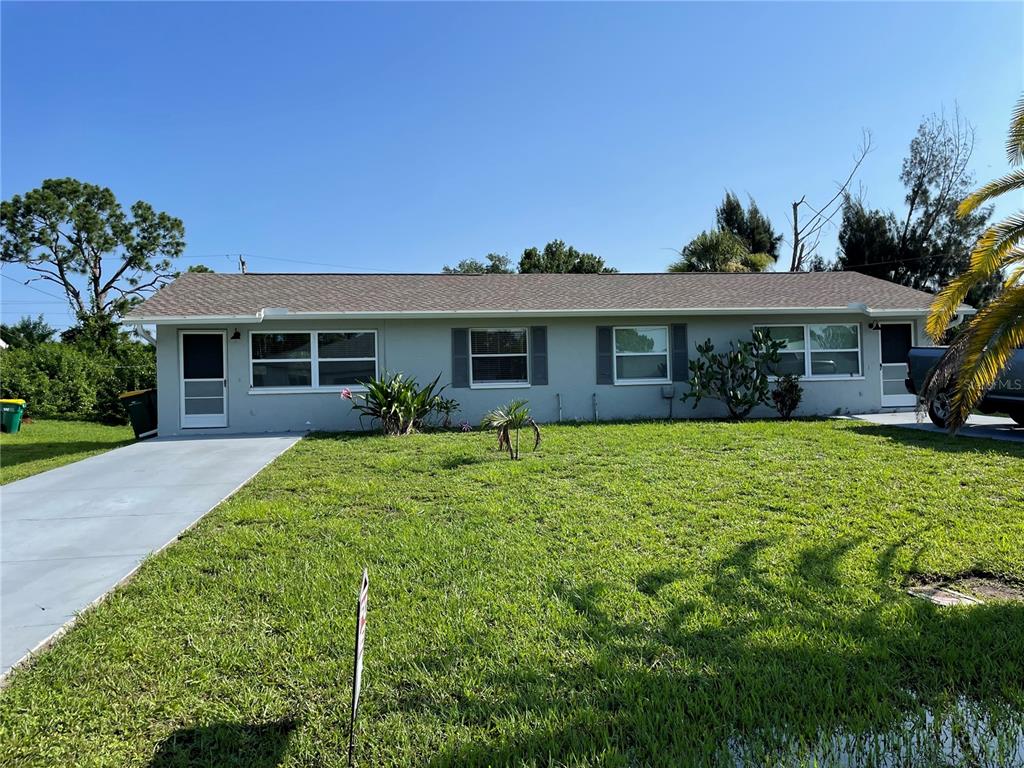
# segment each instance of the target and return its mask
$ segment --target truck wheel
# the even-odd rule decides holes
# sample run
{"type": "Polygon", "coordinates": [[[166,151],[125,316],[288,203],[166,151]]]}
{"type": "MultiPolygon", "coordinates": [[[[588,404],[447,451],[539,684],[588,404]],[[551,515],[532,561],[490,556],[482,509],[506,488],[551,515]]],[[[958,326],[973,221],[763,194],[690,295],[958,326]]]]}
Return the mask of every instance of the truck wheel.
{"type": "Polygon", "coordinates": [[[928,403],[928,415],[933,424],[941,429],[947,428],[947,420],[949,413],[950,403],[948,393],[941,393],[928,403]]]}

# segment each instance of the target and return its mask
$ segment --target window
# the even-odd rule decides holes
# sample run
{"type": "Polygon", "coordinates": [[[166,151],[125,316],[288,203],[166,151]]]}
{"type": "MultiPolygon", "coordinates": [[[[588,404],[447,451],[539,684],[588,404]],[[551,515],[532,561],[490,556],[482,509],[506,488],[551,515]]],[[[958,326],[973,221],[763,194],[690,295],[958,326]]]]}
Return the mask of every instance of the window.
{"type": "Polygon", "coordinates": [[[283,387],[312,386],[312,361],[311,338],[309,333],[252,333],[251,338],[252,364],[252,387],[283,387]]]}
{"type": "Polygon", "coordinates": [[[664,326],[638,326],[636,327],[614,327],[615,383],[657,383],[669,381],[668,328],[664,326]]]}
{"type": "Polygon", "coordinates": [[[470,329],[471,385],[478,386],[528,385],[529,379],[527,330],[523,328],[517,329],[470,329]]]}
{"type": "Polygon", "coordinates": [[[809,325],[775,326],[755,326],[755,330],[765,330],[771,338],[784,342],[785,346],[780,352],[780,361],[772,372],[776,375],[793,374],[809,378],[858,377],[862,375],[859,324],[814,324],[809,325]]]}
{"type": "Polygon", "coordinates": [[[377,376],[376,331],[333,331],[307,332],[251,332],[250,337],[251,365],[251,387],[258,388],[338,388],[357,385],[377,376]]]}
{"type": "Polygon", "coordinates": [[[780,352],[780,362],[774,366],[773,374],[778,376],[789,375],[806,376],[806,359],[805,328],[801,325],[794,326],[779,326],[759,327],[754,329],[766,331],[773,340],[784,342],[784,346],[780,352]]]}
{"type": "Polygon", "coordinates": [[[831,376],[836,375],[857,376],[861,375],[859,325],[831,325],[808,325],[811,376],[831,376]]]}
{"type": "Polygon", "coordinates": [[[350,386],[376,378],[376,333],[372,331],[357,331],[355,332],[322,332],[317,334],[318,362],[318,386],[350,386]]]}

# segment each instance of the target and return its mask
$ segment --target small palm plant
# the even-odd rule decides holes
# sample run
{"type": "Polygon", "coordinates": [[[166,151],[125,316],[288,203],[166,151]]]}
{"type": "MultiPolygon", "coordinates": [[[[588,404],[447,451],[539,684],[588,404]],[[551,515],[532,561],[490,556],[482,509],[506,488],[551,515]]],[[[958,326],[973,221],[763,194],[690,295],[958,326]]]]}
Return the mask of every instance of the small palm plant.
{"type": "Polygon", "coordinates": [[[534,449],[535,451],[541,442],[541,433],[538,425],[531,415],[526,401],[514,400],[506,406],[495,409],[486,414],[482,423],[483,427],[496,429],[498,433],[498,450],[508,450],[511,460],[519,460],[520,430],[527,428],[532,428],[535,440],[534,449]],[[514,430],[514,444],[511,438],[514,430]]]}

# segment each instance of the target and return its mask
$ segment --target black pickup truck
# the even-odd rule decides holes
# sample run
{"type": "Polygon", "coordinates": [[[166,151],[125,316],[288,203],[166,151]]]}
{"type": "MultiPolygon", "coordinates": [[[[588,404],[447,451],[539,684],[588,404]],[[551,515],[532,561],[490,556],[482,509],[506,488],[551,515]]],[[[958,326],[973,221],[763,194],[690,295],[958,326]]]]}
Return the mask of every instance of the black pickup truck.
{"type": "MultiPolygon", "coordinates": [[[[1024,426],[1024,349],[1018,349],[993,386],[977,406],[982,413],[991,413],[1000,412],[1008,414],[1018,425],[1024,426]]],[[[908,354],[909,375],[906,381],[907,390],[913,394],[919,394],[925,377],[945,351],[944,347],[912,347],[908,354]]],[[[949,405],[948,394],[943,393],[927,403],[927,412],[932,422],[941,428],[945,428],[949,405]]]]}

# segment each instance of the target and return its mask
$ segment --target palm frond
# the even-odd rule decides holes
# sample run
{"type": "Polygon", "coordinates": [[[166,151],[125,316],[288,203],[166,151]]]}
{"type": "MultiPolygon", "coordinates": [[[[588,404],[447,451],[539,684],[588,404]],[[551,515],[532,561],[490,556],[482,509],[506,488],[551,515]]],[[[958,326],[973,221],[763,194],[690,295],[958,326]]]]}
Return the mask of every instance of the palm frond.
{"type": "Polygon", "coordinates": [[[1004,287],[1008,288],[1012,288],[1020,284],[1024,284],[1024,260],[1019,266],[1011,268],[1004,283],[1004,287]]]}
{"type": "Polygon", "coordinates": [[[1011,118],[1011,123],[1006,148],[1008,159],[1011,165],[1017,165],[1024,161],[1024,94],[1015,105],[1011,118]]]}
{"type": "MultiPolygon", "coordinates": [[[[938,293],[932,303],[931,312],[926,322],[926,331],[936,342],[941,339],[947,327],[974,286],[989,279],[1001,271],[1009,269],[1015,274],[1014,265],[1024,257],[1016,245],[1024,235],[1024,213],[1020,213],[992,226],[981,236],[972,253],[970,265],[966,271],[954,279],[938,293]]],[[[1012,285],[1008,279],[1006,286],[1012,285]]]]}
{"type": "Polygon", "coordinates": [[[1002,259],[1020,245],[1024,237],[1024,212],[1017,212],[992,225],[980,236],[972,254],[971,263],[971,270],[984,266],[992,274],[995,269],[1003,267],[1002,259]]]}
{"type": "Polygon", "coordinates": [[[966,333],[966,346],[962,363],[957,375],[957,383],[951,405],[950,429],[955,431],[965,422],[971,411],[997,379],[1018,347],[1024,346],[1024,286],[1005,290],[973,319],[966,333]]]}
{"type": "Polygon", "coordinates": [[[957,372],[962,368],[964,359],[970,340],[970,334],[965,331],[958,336],[947,348],[935,365],[926,375],[923,381],[919,395],[919,408],[925,409],[928,403],[951,390],[955,384],[957,372]]]}
{"type": "Polygon", "coordinates": [[[957,213],[958,217],[964,217],[992,198],[1011,192],[1024,189],[1024,169],[1017,169],[984,185],[966,197],[958,206],[957,213]]]}
{"type": "Polygon", "coordinates": [[[929,315],[926,321],[925,330],[934,342],[940,343],[950,323],[956,315],[965,298],[971,289],[980,279],[972,273],[968,272],[957,277],[941,290],[932,301],[929,315]]]}

